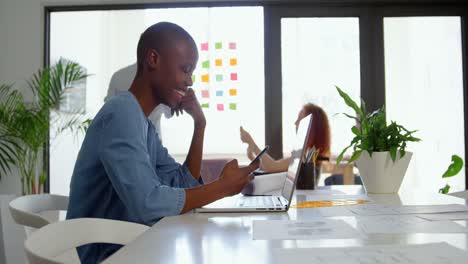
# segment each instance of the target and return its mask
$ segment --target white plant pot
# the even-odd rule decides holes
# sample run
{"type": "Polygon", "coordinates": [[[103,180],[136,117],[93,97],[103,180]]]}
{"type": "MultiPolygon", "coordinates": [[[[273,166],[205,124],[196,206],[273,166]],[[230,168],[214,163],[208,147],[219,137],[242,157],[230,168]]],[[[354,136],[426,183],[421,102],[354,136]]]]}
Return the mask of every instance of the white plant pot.
{"type": "Polygon", "coordinates": [[[402,159],[397,151],[397,157],[394,163],[392,160],[389,152],[374,152],[371,158],[367,151],[363,151],[360,157],[356,162],[362,181],[367,193],[374,193],[378,194],[389,193],[396,193],[398,192],[407,169],[412,156],[412,152],[407,152],[402,159]]]}

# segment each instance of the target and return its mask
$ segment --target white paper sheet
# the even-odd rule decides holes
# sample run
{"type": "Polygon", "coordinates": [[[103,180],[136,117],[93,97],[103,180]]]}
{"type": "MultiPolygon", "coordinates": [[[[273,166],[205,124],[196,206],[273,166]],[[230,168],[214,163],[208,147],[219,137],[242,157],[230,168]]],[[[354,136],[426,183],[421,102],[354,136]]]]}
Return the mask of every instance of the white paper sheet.
{"type": "Polygon", "coordinates": [[[411,205],[396,207],[393,209],[399,214],[419,214],[438,213],[461,212],[468,212],[468,206],[456,204],[449,204],[447,205],[411,205]]]}
{"type": "Polygon", "coordinates": [[[327,219],[316,219],[318,220],[302,221],[274,220],[257,220],[253,221],[253,240],[277,240],[300,239],[306,240],[311,239],[323,239],[346,238],[353,238],[362,236],[359,232],[343,220],[327,219]]]}
{"type": "Polygon", "coordinates": [[[353,212],[350,211],[347,207],[348,206],[337,206],[335,207],[321,207],[310,209],[308,210],[315,210],[317,214],[317,216],[324,217],[328,217],[347,216],[354,216],[353,212]]]}
{"type": "Polygon", "coordinates": [[[331,194],[333,195],[327,194],[319,194],[321,193],[315,194],[316,193],[312,194],[297,194],[296,197],[300,198],[296,201],[300,202],[301,201],[311,201],[332,200],[365,200],[372,201],[370,198],[365,195],[355,195],[335,194],[331,194]]]}
{"type": "Polygon", "coordinates": [[[366,204],[351,206],[348,208],[356,215],[368,216],[377,215],[393,215],[398,213],[392,208],[394,207],[373,203],[368,203],[366,204]]]}
{"type": "Polygon", "coordinates": [[[468,228],[462,226],[456,223],[448,221],[432,222],[413,215],[387,215],[385,216],[376,216],[356,217],[357,225],[358,229],[367,234],[387,234],[430,233],[468,233],[468,228]]]}
{"type": "Polygon", "coordinates": [[[419,217],[426,220],[433,221],[449,221],[464,220],[468,220],[468,212],[452,212],[454,213],[450,213],[430,214],[426,214],[416,215],[419,217]]]}
{"type": "Polygon", "coordinates": [[[468,206],[455,204],[443,205],[418,205],[396,206],[391,206],[372,203],[360,205],[350,207],[350,210],[357,215],[393,215],[416,214],[444,213],[459,212],[468,212],[468,206]]]}
{"type": "Polygon", "coordinates": [[[373,246],[342,248],[290,248],[286,249],[280,248],[275,249],[273,253],[273,263],[316,264],[336,264],[340,263],[353,264],[374,263],[383,264],[400,264],[404,263],[419,264],[453,264],[466,263],[468,259],[468,253],[452,246],[446,243],[432,243],[434,244],[412,245],[395,245],[373,246]]]}

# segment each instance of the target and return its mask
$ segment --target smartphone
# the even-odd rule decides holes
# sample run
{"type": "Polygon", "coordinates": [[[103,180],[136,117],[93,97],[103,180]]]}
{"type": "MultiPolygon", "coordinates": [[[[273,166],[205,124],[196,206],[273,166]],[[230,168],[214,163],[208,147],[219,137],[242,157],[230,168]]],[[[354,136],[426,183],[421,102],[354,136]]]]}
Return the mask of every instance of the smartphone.
{"type": "Polygon", "coordinates": [[[253,159],[249,165],[249,166],[253,164],[258,161],[263,154],[266,153],[266,152],[269,148],[268,144],[257,156],[253,159]]]}

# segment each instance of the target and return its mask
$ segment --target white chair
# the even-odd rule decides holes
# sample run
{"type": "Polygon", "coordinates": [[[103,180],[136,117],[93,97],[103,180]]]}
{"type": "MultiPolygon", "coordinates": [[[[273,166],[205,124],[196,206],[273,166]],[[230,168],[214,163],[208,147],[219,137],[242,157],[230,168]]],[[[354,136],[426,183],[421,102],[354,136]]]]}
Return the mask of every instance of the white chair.
{"type": "Polygon", "coordinates": [[[30,264],[44,264],[69,263],[61,257],[58,259],[61,254],[77,247],[92,243],[110,243],[124,245],[130,242],[147,230],[149,226],[134,223],[104,219],[90,218],[79,218],[77,219],[67,220],[46,225],[29,236],[25,242],[25,246],[26,254],[30,264]]]}
{"type": "Polygon", "coordinates": [[[21,196],[13,200],[9,204],[9,208],[12,216],[16,223],[25,226],[25,227],[40,228],[54,221],[40,214],[41,213],[49,211],[54,211],[67,210],[68,206],[68,197],[66,196],[47,194],[40,194],[38,195],[33,195],[21,196]]]}
{"type": "Polygon", "coordinates": [[[458,192],[450,193],[448,194],[450,195],[461,198],[466,199],[468,200],[468,191],[462,191],[458,192]]]}

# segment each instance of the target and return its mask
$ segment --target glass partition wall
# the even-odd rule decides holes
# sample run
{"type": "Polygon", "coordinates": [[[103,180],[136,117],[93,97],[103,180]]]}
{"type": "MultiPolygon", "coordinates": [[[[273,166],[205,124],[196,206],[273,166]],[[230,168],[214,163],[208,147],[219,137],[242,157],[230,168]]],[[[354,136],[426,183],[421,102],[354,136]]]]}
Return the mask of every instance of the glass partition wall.
{"type": "MultiPolygon", "coordinates": [[[[336,92],[335,85],[339,86],[358,102],[361,96],[372,110],[386,103],[387,121],[394,120],[411,129],[417,129],[422,142],[408,146],[414,155],[402,187],[406,189],[419,188],[435,193],[445,182],[441,180],[441,175],[448,165],[452,154],[465,155],[467,97],[466,92],[466,48],[465,18],[468,12],[459,6],[442,4],[402,6],[390,4],[374,5],[351,2],[347,4],[325,7],[319,4],[284,4],[249,6],[223,6],[219,3],[190,5],[131,5],[84,7],[46,7],[46,62],[51,65],[61,57],[79,62],[91,75],[67,101],[70,105],[83,104],[86,109],[82,119],[92,118],[104,103],[112,81],[127,88],[133,78],[136,58],[136,46],[140,33],[150,25],[160,21],[174,22],[187,29],[196,41],[199,51],[199,61],[193,76],[195,91],[208,120],[204,148],[204,159],[237,158],[242,163],[247,163],[246,148],[239,139],[239,125],[248,130],[260,145],[270,145],[270,155],[277,158],[289,155],[295,120],[302,104],[313,103],[323,108],[327,114],[331,125],[331,155],[333,160],[349,142],[353,136],[350,129],[354,122],[339,113],[352,113],[336,92]]],[[[46,191],[67,195],[70,178],[83,135],[76,136],[66,132],[57,136],[52,127],[48,151],[49,179],[46,191]]],[[[190,143],[192,123],[187,115],[172,118],[163,115],[161,119],[161,136],[163,143],[178,161],[184,161],[190,143]]],[[[453,191],[466,189],[466,176],[464,171],[449,181],[453,191]]]]}

